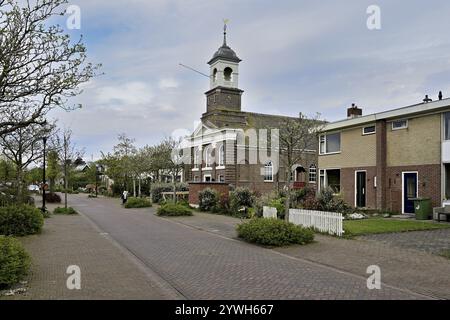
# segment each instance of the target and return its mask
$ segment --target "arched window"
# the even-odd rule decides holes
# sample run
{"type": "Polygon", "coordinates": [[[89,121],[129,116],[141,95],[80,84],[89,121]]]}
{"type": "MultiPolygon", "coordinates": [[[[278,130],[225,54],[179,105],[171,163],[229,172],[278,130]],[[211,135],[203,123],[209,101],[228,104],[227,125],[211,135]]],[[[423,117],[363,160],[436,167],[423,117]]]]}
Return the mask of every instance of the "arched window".
{"type": "Polygon", "coordinates": [[[271,162],[267,162],[264,168],[264,181],[267,182],[273,182],[273,163],[271,162]]]}
{"type": "Polygon", "coordinates": [[[225,166],[225,151],[223,143],[219,148],[218,153],[218,166],[221,167],[225,166]]]}
{"type": "Polygon", "coordinates": [[[217,74],[218,70],[215,68],[213,71],[213,81],[216,82],[217,78],[217,74]]]}
{"type": "Polygon", "coordinates": [[[211,152],[212,154],[212,148],[210,144],[209,146],[205,148],[204,154],[205,164],[207,168],[211,168],[213,163],[213,159],[211,152]]]}
{"type": "Polygon", "coordinates": [[[315,164],[312,164],[309,169],[309,182],[312,183],[316,183],[317,181],[317,168],[315,164]]]}
{"type": "Polygon", "coordinates": [[[226,67],[224,70],[224,77],[225,81],[231,81],[232,79],[232,75],[233,71],[230,67],[226,67]]]}

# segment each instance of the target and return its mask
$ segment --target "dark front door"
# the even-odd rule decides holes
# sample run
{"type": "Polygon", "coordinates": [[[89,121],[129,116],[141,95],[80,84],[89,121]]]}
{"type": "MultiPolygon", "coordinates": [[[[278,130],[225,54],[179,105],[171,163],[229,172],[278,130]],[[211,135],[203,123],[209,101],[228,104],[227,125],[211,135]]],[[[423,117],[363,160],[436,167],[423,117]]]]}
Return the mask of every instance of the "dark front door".
{"type": "Polygon", "coordinates": [[[358,207],[362,208],[366,207],[366,172],[357,172],[356,175],[356,207],[358,207]]]}
{"type": "Polygon", "coordinates": [[[404,209],[404,213],[406,213],[413,214],[415,210],[414,209],[414,199],[417,198],[418,194],[417,189],[417,173],[404,173],[403,193],[404,209]]]}

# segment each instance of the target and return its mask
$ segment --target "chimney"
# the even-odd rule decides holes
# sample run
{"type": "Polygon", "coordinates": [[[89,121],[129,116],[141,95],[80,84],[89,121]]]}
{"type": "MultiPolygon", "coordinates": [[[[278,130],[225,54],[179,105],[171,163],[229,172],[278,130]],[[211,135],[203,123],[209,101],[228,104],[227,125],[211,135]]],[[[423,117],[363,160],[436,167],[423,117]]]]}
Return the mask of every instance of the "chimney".
{"type": "Polygon", "coordinates": [[[442,91],[439,91],[438,98],[440,100],[444,99],[443,98],[443,95],[442,91]]]}
{"type": "Polygon", "coordinates": [[[356,104],[353,103],[351,108],[347,109],[347,115],[348,119],[350,119],[360,117],[362,116],[362,109],[357,107],[356,104]]]}

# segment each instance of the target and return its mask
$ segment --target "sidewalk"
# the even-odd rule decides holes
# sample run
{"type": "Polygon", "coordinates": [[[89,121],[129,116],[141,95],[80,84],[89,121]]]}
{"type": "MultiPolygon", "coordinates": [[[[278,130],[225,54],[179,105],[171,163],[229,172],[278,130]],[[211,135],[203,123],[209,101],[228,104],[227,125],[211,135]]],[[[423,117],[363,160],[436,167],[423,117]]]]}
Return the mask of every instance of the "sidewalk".
{"type": "MultiPolygon", "coordinates": [[[[450,299],[450,260],[419,250],[392,246],[391,244],[379,241],[360,239],[352,240],[340,239],[329,236],[316,235],[314,244],[303,246],[292,246],[273,250],[278,252],[296,258],[315,262],[357,275],[367,277],[366,270],[369,265],[378,265],[381,269],[383,283],[410,290],[422,294],[443,299],[450,299]]],[[[236,218],[199,212],[195,212],[194,217],[171,218],[172,220],[198,229],[217,234],[229,238],[237,238],[235,227],[241,220],[236,218]]],[[[423,234],[428,236],[429,232],[423,234]]]]}
{"type": "MultiPolygon", "coordinates": [[[[87,299],[91,300],[108,299],[174,299],[178,298],[176,293],[133,256],[121,248],[106,234],[100,233],[94,225],[85,217],[81,215],[71,216],[53,216],[46,220],[42,234],[19,238],[32,257],[32,266],[25,293],[9,297],[1,297],[0,299],[87,299]],[[78,265],[81,269],[81,290],[69,290],[66,286],[67,276],[66,271],[69,265],[78,265]]],[[[50,204],[49,209],[55,208],[50,204]]]]}

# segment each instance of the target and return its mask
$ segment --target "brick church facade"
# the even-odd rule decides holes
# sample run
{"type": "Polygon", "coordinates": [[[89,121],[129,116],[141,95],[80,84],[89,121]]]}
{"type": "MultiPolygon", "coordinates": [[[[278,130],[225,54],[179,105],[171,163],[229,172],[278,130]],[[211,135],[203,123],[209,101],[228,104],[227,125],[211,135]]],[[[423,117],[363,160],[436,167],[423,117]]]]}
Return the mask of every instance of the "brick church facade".
{"type": "MultiPolygon", "coordinates": [[[[191,151],[191,163],[185,170],[185,181],[190,181],[192,190],[197,190],[209,185],[218,187],[222,185],[234,187],[247,187],[262,194],[283,188],[286,184],[286,171],[283,167],[282,154],[272,153],[257,142],[263,136],[268,136],[270,146],[271,130],[280,128],[287,119],[295,119],[289,117],[248,112],[242,111],[241,101],[244,91],[238,88],[240,58],[228,45],[225,31],[223,44],[208,63],[210,67],[210,90],[206,92],[206,112],[202,115],[200,124],[190,137],[186,140],[191,151]],[[261,152],[268,156],[261,156],[261,152]]],[[[304,162],[291,167],[293,187],[300,188],[310,185],[315,188],[317,180],[317,150],[309,150],[303,155],[304,162]]]]}

